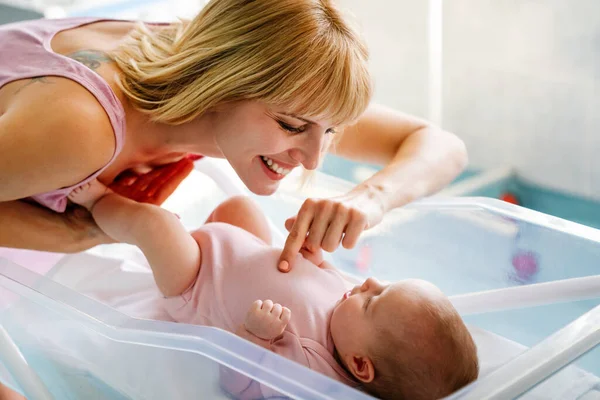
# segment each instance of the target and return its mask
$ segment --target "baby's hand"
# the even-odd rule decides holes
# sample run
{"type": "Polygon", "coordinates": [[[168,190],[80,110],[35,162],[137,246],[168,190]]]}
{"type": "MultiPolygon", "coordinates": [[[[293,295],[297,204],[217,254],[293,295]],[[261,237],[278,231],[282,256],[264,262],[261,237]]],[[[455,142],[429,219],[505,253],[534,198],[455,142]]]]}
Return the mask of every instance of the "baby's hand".
{"type": "Polygon", "coordinates": [[[81,205],[87,209],[91,211],[96,202],[110,191],[107,187],[98,181],[99,180],[94,179],[88,183],[82,185],[74,189],[67,197],[74,203],[81,205]]]}
{"type": "Polygon", "coordinates": [[[291,316],[291,312],[288,308],[283,307],[279,304],[275,304],[270,300],[261,301],[257,300],[252,305],[246,317],[244,325],[246,330],[262,340],[273,340],[282,334],[290,320],[291,316]]]}

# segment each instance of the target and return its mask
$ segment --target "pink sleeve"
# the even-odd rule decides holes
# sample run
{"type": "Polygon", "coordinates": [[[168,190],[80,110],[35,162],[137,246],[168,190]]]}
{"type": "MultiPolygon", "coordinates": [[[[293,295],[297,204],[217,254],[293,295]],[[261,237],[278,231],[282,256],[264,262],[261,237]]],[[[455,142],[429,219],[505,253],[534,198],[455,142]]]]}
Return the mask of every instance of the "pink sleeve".
{"type": "MultiPolygon", "coordinates": [[[[309,339],[302,339],[290,332],[286,331],[281,338],[275,341],[271,346],[272,351],[286,358],[301,364],[304,366],[321,373],[331,378],[335,378],[335,372],[327,360],[320,355],[326,348],[320,349],[321,345],[309,339]]],[[[281,393],[270,387],[227,368],[222,368],[220,372],[220,379],[222,388],[236,399],[243,400],[252,400],[285,397],[281,393]]],[[[268,367],[265,363],[261,364],[268,367]]]]}
{"type": "MultiPolygon", "coordinates": [[[[255,400],[269,398],[285,398],[285,396],[269,386],[260,383],[248,377],[228,368],[224,367],[220,369],[220,381],[222,389],[236,399],[243,400],[255,400]]],[[[300,363],[308,367],[307,360],[302,348],[299,338],[295,335],[285,330],[283,335],[272,344],[271,350],[276,353],[284,357],[300,363]]],[[[262,366],[268,367],[267,363],[261,363],[262,366]]]]}

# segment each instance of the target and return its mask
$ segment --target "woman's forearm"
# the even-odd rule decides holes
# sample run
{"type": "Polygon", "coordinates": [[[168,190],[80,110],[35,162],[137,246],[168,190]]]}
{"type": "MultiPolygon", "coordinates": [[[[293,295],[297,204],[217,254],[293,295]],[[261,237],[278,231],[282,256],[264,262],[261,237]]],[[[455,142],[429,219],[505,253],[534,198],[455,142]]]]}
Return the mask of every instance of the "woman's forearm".
{"type": "Polygon", "coordinates": [[[395,156],[388,165],[358,186],[355,190],[365,190],[371,193],[373,197],[379,200],[386,211],[406,204],[441,190],[463,171],[467,163],[467,155],[465,147],[462,141],[454,135],[436,128],[427,126],[416,131],[405,139],[397,150],[395,156]]]}
{"type": "Polygon", "coordinates": [[[27,203],[23,201],[15,200],[16,201],[0,202],[0,247],[6,247],[65,253],[72,253],[86,250],[97,245],[108,242],[109,238],[98,229],[90,215],[86,210],[80,207],[70,209],[64,213],[60,214],[33,204],[27,203]]]}
{"type": "Polygon", "coordinates": [[[366,193],[380,204],[383,211],[387,211],[438,191],[452,181],[467,165],[467,154],[464,144],[458,137],[435,126],[426,121],[381,105],[372,104],[357,123],[345,129],[333,151],[343,157],[362,162],[366,162],[386,166],[355,189],[363,195],[366,193]]]}

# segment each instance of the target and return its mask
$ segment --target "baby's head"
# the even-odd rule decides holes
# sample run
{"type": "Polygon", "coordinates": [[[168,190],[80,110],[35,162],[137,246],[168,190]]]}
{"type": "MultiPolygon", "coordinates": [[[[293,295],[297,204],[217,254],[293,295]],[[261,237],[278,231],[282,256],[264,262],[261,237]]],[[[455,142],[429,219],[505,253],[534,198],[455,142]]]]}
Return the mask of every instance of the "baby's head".
{"type": "Polygon", "coordinates": [[[331,332],[340,361],[355,378],[360,381],[368,392],[382,399],[437,399],[448,395],[476,379],[478,375],[478,364],[476,348],[471,336],[461,318],[448,299],[437,287],[425,281],[417,280],[407,280],[392,284],[383,284],[370,277],[361,285],[355,287],[343,297],[336,306],[331,319],[331,332]]]}

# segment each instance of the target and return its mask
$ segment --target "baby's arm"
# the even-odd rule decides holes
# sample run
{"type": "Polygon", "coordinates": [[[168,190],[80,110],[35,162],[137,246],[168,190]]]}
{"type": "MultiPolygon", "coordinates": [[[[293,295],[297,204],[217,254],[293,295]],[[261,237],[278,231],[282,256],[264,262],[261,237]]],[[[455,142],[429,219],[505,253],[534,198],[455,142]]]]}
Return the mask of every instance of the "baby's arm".
{"type": "MultiPolygon", "coordinates": [[[[268,350],[273,350],[271,345],[274,339],[278,338],[284,331],[291,318],[291,311],[284,307],[269,300],[262,301],[258,300],[252,304],[244,322],[236,331],[237,335],[247,340],[268,350]]],[[[222,388],[234,398],[242,400],[253,400],[271,398],[263,394],[263,386],[257,381],[228,367],[222,366],[220,370],[220,380],[222,388]]]]}
{"type": "Polygon", "coordinates": [[[244,324],[239,327],[236,332],[237,335],[267,349],[271,350],[271,342],[283,333],[291,318],[291,310],[269,300],[262,301],[257,299],[252,305],[246,317],[244,324]]]}
{"type": "Polygon", "coordinates": [[[166,210],[154,205],[143,203],[139,203],[114,193],[95,180],[91,185],[84,187],[80,191],[72,193],[69,197],[72,201],[85,206],[90,210],[97,224],[104,232],[117,241],[127,243],[138,246],[143,252],[151,267],[158,287],[165,296],[175,296],[181,294],[192,285],[198,274],[201,261],[201,252],[198,244],[186,230],[176,216],[166,210]]]}

